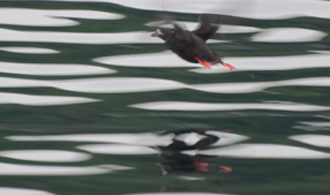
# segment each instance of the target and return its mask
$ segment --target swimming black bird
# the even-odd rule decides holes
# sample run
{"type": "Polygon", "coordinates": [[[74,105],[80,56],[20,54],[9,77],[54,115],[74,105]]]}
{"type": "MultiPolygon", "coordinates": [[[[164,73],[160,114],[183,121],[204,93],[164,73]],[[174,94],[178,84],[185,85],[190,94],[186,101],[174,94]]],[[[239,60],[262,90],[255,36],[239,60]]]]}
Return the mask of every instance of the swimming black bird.
{"type": "Polygon", "coordinates": [[[185,30],[175,23],[173,22],[174,30],[169,29],[160,27],[151,36],[160,38],[164,40],[166,45],[168,49],[175,53],[183,59],[189,62],[202,64],[205,67],[210,68],[211,66],[219,63],[228,68],[232,70],[236,69],[235,67],[227,63],[223,62],[219,56],[209,47],[206,45],[206,41],[213,36],[218,29],[220,25],[215,23],[211,23],[204,17],[199,16],[199,27],[193,31],[189,31],[185,30]]]}

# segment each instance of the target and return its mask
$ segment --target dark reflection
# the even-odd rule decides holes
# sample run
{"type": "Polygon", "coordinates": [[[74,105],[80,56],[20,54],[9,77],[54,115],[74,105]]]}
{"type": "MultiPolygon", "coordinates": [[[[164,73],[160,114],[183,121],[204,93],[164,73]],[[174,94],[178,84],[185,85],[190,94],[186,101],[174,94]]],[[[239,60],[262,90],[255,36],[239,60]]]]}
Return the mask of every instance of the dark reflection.
{"type": "Polygon", "coordinates": [[[175,173],[180,174],[185,173],[196,172],[200,172],[223,173],[227,173],[232,172],[232,168],[228,166],[223,165],[209,162],[208,158],[204,156],[199,155],[197,156],[189,156],[184,154],[176,153],[176,152],[169,155],[163,155],[168,161],[164,163],[160,164],[161,165],[162,173],[165,175],[175,173]]]}
{"type": "Polygon", "coordinates": [[[185,150],[200,150],[207,149],[222,139],[220,136],[210,134],[208,130],[202,129],[198,130],[188,130],[178,131],[174,133],[175,135],[172,143],[167,146],[163,147],[159,147],[162,152],[162,156],[166,158],[166,162],[159,164],[164,175],[171,174],[197,173],[228,173],[232,171],[231,167],[215,163],[210,162],[211,156],[197,155],[192,156],[180,153],[185,150]]]}
{"type": "Polygon", "coordinates": [[[182,151],[180,150],[195,149],[205,149],[209,147],[211,145],[220,140],[220,137],[214,135],[208,134],[207,135],[207,130],[203,129],[201,130],[186,130],[178,132],[174,132],[175,136],[172,143],[166,147],[164,147],[164,150],[170,150],[174,151],[177,150],[182,151]]]}

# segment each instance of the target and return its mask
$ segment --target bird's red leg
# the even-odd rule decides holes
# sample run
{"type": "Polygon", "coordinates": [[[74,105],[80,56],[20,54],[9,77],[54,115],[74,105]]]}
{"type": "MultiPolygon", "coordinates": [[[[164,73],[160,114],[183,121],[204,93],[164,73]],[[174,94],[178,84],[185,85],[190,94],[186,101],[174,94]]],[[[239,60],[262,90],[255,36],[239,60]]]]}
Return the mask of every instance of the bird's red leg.
{"type": "Polygon", "coordinates": [[[194,58],[199,62],[197,63],[199,63],[203,65],[204,67],[209,68],[213,65],[212,63],[205,61],[203,61],[197,57],[194,58]]]}
{"type": "Polygon", "coordinates": [[[235,70],[237,69],[233,66],[227,63],[221,62],[222,65],[230,69],[231,70],[235,70]]]}
{"type": "Polygon", "coordinates": [[[219,165],[220,171],[218,172],[225,173],[232,172],[232,168],[227,166],[219,165]]]}
{"type": "Polygon", "coordinates": [[[192,164],[196,171],[204,172],[208,172],[209,171],[208,169],[209,163],[207,162],[198,161],[194,161],[192,164]]]}

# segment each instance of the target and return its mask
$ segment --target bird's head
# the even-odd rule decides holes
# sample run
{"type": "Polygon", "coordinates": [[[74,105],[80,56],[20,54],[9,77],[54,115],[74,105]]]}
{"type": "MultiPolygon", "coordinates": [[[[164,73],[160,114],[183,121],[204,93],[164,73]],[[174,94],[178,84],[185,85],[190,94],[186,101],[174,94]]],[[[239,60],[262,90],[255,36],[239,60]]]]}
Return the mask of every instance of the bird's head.
{"type": "Polygon", "coordinates": [[[165,28],[159,28],[152,34],[150,35],[153,37],[158,37],[164,40],[166,40],[172,33],[173,32],[169,29],[165,28]]]}

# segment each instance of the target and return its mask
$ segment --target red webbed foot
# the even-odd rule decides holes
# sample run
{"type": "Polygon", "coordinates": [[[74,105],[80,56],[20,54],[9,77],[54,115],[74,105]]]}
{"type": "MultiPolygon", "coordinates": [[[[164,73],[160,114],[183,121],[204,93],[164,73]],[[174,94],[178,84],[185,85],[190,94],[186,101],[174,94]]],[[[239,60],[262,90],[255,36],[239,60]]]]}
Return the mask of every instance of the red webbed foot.
{"type": "Polygon", "coordinates": [[[237,69],[233,66],[227,63],[221,62],[222,65],[230,69],[231,70],[235,70],[237,69]]]}
{"type": "Polygon", "coordinates": [[[197,63],[199,63],[203,65],[204,67],[209,68],[213,65],[212,63],[205,61],[203,61],[197,57],[194,58],[199,62],[197,63]]]}
{"type": "Polygon", "coordinates": [[[223,173],[227,173],[232,172],[232,168],[227,166],[219,165],[220,171],[218,172],[223,173]]]}

